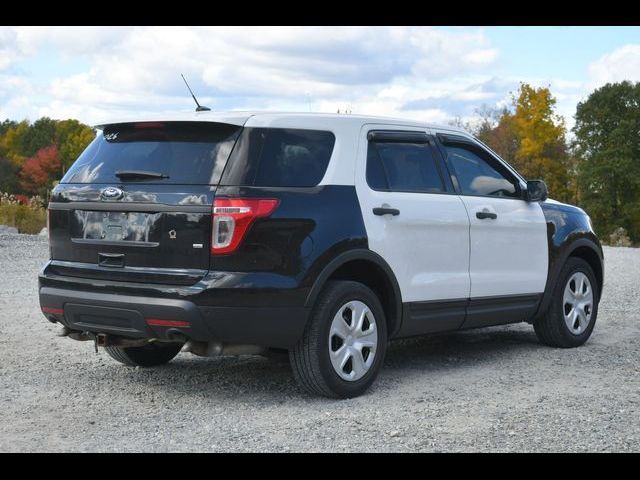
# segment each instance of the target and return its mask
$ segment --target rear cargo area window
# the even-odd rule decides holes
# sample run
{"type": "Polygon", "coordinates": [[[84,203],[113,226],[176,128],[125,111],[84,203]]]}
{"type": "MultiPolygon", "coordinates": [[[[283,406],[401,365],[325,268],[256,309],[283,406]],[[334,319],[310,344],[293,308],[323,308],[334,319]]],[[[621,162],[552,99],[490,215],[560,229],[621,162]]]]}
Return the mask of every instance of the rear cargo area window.
{"type": "Polygon", "coordinates": [[[325,174],[335,143],[334,133],[324,131],[292,129],[257,128],[245,128],[237,142],[221,180],[221,185],[273,187],[307,187],[316,186],[325,174]]]}
{"type": "Polygon", "coordinates": [[[227,160],[241,129],[239,126],[212,122],[147,122],[145,123],[126,123],[107,126],[84,151],[64,176],[61,183],[119,183],[126,182],[172,184],[212,184],[217,185],[227,160]],[[126,176],[121,172],[129,172],[126,176]]]}

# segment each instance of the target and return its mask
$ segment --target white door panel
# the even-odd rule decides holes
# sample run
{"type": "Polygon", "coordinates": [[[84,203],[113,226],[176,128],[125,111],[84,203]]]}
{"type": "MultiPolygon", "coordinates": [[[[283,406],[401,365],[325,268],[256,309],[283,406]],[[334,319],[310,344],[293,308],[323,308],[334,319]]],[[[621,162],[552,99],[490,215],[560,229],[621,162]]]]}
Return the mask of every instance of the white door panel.
{"type": "Polygon", "coordinates": [[[392,268],[398,280],[404,302],[467,298],[470,292],[469,271],[469,220],[460,198],[456,195],[369,191],[362,195],[359,188],[358,195],[360,200],[369,242],[369,248],[383,257],[392,268]],[[384,215],[378,216],[372,214],[373,208],[384,205],[400,210],[399,216],[384,215]]]}
{"type": "Polygon", "coordinates": [[[360,137],[355,184],[368,237],[369,248],[383,257],[393,270],[400,287],[403,302],[411,302],[468,298],[470,293],[469,264],[469,219],[463,202],[457,195],[442,193],[428,193],[394,192],[373,190],[367,183],[366,174],[367,151],[368,145],[367,136],[368,130],[411,130],[425,132],[414,127],[405,128],[397,125],[364,125],[360,137]],[[399,215],[374,215],[373,209],[380,207],[399,209],[399,215]]]}
{"type": "Polygon", "coordinates": [[[471,298],[542,293],[544,289],[547,277],[548,256],[547,225],[539,203],[524,201],[521,193],[527,184],[498,158],[472,139],[456,134],[443,137],[447,163],[459,190],[470,220],[470,258],[471,298]]]}
{"type": "Polygon", "coordinates": [[[460,196],[467,209],[471,224],[470,232],[471,242],[470,274],[471,278],[471,298],[480,297],[538,293],[543,292],[547,278],[548,260],[547,231],[545,217],[539,204],[516,199],[460,196]],[[477,212],[495,213],[496,218],[477,218],[477,212]]]}

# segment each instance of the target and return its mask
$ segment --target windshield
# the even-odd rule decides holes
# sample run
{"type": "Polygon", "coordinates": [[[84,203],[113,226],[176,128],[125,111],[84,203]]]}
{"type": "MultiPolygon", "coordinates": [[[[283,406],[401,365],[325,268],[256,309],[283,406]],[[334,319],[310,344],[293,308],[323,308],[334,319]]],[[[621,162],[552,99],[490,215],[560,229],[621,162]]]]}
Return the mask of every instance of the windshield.
{"type": "Polygon", "coordinates": [[[84,151],[64,176],[60,183],[120,183],[124,182],[170,184],[198,184],[217,185],[227,160],[242,127],[234,125],[209,122],[148,122],[120,124],[107,126],[84,151]],[[150,172],[155,175],[123,175],[122,172],[150,172]]]}

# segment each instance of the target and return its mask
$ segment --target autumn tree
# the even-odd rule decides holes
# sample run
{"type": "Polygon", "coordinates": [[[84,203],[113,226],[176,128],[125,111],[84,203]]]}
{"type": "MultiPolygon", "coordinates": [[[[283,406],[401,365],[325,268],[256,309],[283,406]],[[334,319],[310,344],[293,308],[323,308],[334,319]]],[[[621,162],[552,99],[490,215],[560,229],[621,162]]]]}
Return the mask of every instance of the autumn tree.
{"type": "Polygon", "coordinates": [[[6,158],[16,167],[20,167],[29,155],[26,154],[24,146],[26,137],[30,126],[28,120],[24,120],[18,123],[13,122],[3,133],[0,137],[0,153],[6,158]]]}
{"type": "Polygon", "coordinates": [[[27,159],[22,166],[20,174],[21,185],[26,192],[33,194],[39,194],[43,196],[52,188],[54,182],[59,179],[60,163],[60,157],[58,148],[54,145],[40,149],[34,156],[27,159]]]}
{"type": "Polygon", "coordinates": [[[0,136],[4,135],[6,131],[17,126],[17,122],[12,120],[6,119],[0,123],[0,136]]]}
{"type": "Polygon", "coordinates": [[[38,151],[55,143],[56,137],[56,121],[51,119],[48,117],[42,117],[34,122],[27,130],[22,140],[22,154],[28,158],[34,156],[38,151]]]}
{"type": "Polygon", "coordinates": [[[526,178],[543,178],[548,185],[550,193],[560,201],[571,201],[572,188],[570,184],[568,170],[569,160],[565,135],[566,131],[563,118],[554,111],[556,100],[547,87],[535,88],[523,83],[520,87],[519,94],[514,100],[515,111],[511,119],[519,143],[515,158],[515,165],[526,178]]]}
{"type": "Polygon", "coordinates": [[[95,136],[94,131],[88,126],[83,124],[76,120],[70,119],[57,122],[55,129],[55,142],[59,149],[61,165],[62,169],[61,173],[64,173],[78,157],[95,136]]]}
{"type": "Polygon", "coordinates": [[[0,156],[0,192],[10,192],[14,193],[19,191],[20,188],[18,175],[20,170],[20,168],[15,165],[8,159],[0,156]]]}
{"type": "Polygon", "coordinates": [[[516,164],[516,154],[519,146],[519,142],[514,127],[512,116],[507,108],[498,109],[491,108],[484,105],[476,111],[480,120],[474,130],[476,137],[489,146],[510,164],[516,164]]]}
{"type": "Polygon", "coordinates": [[[95,136],[92,129],[76,120],[54,120],[44,117],[31,124],[26,120],[19,122],[7,120],[0,123],[0,191],[5,191],[13,193],[28,193],[34,190],[34,186],[29,178],[30,174],[35,173],[35,178],[44,178],[42,171],[47,172],[51,165],[35,167],[41,163],[32,159],[38,156],[38,152],[47,147],[53,146],[57,147],[58,170],[50,175],[57,179],[61,178],[65,172],[95,136]],[[28,159],[31,159],[25,173],[21,173],[28,159]],[[25,185],[29,185],[29,190],[25,190],[25,185]]]}
{"type": "Polygon", "coordinates": [[[480,121],[474,132],[479,139],[488,145],[513,166],[527,179],[544,179],[549,188],[550,195],[561,201],[573,201],[575,189],[569,174],[569,156],[567,150],[565,135],[566,130],[562,117],[555,112],[556,101],[547,87],[535,88],[523,82],[517,94],[512,96],[512,109],[493,110],[485,108],[479,111],[480,121]]]}
{"type": "Polygon", "coordinates": [[[579,188],[582,206],[587,210],[595,224],[596,230],[605,238],[617,227],[625,227],[633,241],[640,242],[640,83],[625,82],[608,84],[594,91],[584,102],[580,102],[577,107],[574,146],[578,161],[579,188]]]}

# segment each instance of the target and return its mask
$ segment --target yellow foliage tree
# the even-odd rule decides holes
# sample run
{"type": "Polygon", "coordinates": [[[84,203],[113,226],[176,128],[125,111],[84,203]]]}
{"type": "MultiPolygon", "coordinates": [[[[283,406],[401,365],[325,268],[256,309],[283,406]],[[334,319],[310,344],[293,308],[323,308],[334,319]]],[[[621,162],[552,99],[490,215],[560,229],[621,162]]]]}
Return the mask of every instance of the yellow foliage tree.
{"type": "Polygon", "coordinates": [[[92,140],[95,136],[93,129],[88,126],[83,124],[76,120],[71,119],[67,120],[58,121],[56,125],[56,142],[59,147],[61,161],[62,173],[66,171],[92,140]]]}
{"type": "Polygon", "coordinates": [[[23,147],[24,140],[29,130],[30,126],[28,120],[23,120],[23,121],[14,126],[7,129],[4,135],[0,136],[0,151],[15,167],[19,167],[23,164],[27,157],[27,156],[21,154],[23,147]]]}
{"type": "Polygon", "coordinates": [[[551,195],[562,201],[570,201],[574,190],[569,181],[569,157],[567,153],[565,134],[566,130],[564,120],[554,112],[556,101],[547,87],[535,88],[523,82],[520,87],[517,97],[512,98],[515,110],[508,120],[512,123],[514,132],[519,140],[519,145],[514,158],[515,165],[526,178],[543,178],[548,185],[551,195]]]}
{"type": "Polygon", "coordinates": [[[575,200],[575,185],[570,173],[571,167],[565,138],[566,130],[563,118],[555,113],[556,100],[547,87],[536,88],[522,82],[516,95],[512,96],[512,109],[500,111],[496,124],[492,124],[491,119],[487,115],[477,133],[478,137],[492,148],[528,179],[543,179],[547,184],[552,197],[561,201],[570,202],[575,200]]]}

